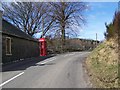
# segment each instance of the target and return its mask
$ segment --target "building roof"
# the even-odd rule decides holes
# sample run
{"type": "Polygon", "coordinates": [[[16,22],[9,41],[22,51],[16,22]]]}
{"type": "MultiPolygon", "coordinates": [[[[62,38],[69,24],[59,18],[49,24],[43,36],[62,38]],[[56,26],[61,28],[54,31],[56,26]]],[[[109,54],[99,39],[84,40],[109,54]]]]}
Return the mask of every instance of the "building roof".
{"type": "Polygon", "coordinates": [[[36,40],[29,35],[24,32],[20,30],[16,27],[10,23],[3,19],[2,22],[2,33],[10,35],[21,38],[34,41],[38,41],[36,40]]]}

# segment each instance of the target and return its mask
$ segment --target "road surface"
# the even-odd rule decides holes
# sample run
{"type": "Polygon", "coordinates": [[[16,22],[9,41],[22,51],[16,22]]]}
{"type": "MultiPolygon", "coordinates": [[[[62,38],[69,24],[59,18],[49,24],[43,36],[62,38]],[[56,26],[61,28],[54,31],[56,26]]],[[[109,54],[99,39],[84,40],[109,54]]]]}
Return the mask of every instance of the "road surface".
{"type": "Polygon", "coordinates": [[[29,60],[24,63],[22,61],[22,63],[11,66],[6,67],[4,71],[2,73],[2,82],[0,85],[0,87],[5,88],[87,88],[91,87],[91,85],[87,76],[85,72],[85,70],[83,66],[83,62],[85,59],[89,54],[89,52],[71,52],[73,53],[69,53],[58,55],[57,55],[53,57],[48,58],[42,61],[38,59],[33,60],[29,60]]]}

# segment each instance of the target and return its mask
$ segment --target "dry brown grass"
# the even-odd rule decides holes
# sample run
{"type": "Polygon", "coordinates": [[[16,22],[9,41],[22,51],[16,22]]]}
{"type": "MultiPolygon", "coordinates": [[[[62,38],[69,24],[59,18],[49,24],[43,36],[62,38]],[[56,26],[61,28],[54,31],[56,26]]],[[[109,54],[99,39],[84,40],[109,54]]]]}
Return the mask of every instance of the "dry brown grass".
{"type": "Polygon", "coordinates": [[[87,59],[86,62],[87,67],[89,74],[91,78],[91,83],[92,81],[94,86],[95,84],[95,87],[106,88],[117,88],[118,86],[118,78],[119,80],[118,75],[118,45],[115,41],[111,39],[112,40],[106,41],[98,46],[91,54],[87,59]]]}

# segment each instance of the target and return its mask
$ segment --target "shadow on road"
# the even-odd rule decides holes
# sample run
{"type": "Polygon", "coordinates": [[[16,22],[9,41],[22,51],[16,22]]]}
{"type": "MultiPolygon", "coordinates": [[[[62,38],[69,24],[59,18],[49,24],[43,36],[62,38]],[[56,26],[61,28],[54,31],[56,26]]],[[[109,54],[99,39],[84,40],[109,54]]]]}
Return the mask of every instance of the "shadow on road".
{"type": "MultiPolygon", "coordinates": [[[[19,70],[24,70],[32,66],[42,66],[42,65],[37,65],[37,63],[46,59],[56,56],[57,55],[39,56],[39,57],[28,58],[28,59],[25,59],[21,61],[15,62],[14,63],[6,64],[6,65],[2,65],[2,72],[7,72],[7,71],[19,71],[19,70]]],[[[44,65],[43,66],[44,66],[44,65]]]]}

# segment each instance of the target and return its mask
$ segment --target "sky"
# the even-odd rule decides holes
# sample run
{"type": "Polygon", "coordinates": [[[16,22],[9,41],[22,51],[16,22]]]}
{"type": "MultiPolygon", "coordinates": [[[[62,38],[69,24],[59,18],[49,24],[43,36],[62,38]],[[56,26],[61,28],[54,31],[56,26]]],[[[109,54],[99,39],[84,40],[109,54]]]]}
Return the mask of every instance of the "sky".
{"type": "Polygon", "coordinates": [[[111,21],[112,22],[115,11],[118,9],[118,3],[116,2],[89,2],[88,4],[89,8],[90,9],[86,10],[84,14],[87,21],[87,24],[84,26],[82,28],[80,32],[80,36],[79,34],[78,38],[95,39],[94,40],[96,39],[96,32],[97,34],[97,40],[104,40],[104,33],[106,30],[105,23],[106,21],[108,25],[111,21]]]}
{"type": "Polygon", "coordinates": [[[78,2],[82,1],[87,2],[118,2],[120,0],[0,0],[0,1],[5,2],[11,2],[16,1],[29,2],[34,2],[32,1],[39,2],[56,2],[60,1],[71,2],[78,2]]]}
{"type": "MultiPolygon", "coordinates": [[[[112,22],[114,15],[115,12],[118,8],[118,2],[110,2],[106,1],[108,2],[87,2],[89,9],[87,9],[84,13],[84,17],[85,17],[87,22],[86,25],[82,26],[83,27],[78,28],[79,30],[77,38],[90,39],[96,40],[96,32],[97,34],[97,40],[101,41],[105,40],[104,33],[106,31],[105,22],[108,24],[111,22],[112,22]]],[[[41,32],[40,34],[35,35],[37,36],[40,36],[41,32]]]]}
{"type": "MultiPolygon", "coordinates": [[[[105,23],[106,21],[109,25],[110,22],[112,22],[115,11],[118,9],[118,1],[120,0],[83,0],[82,1],[87,2],[89,9],[87,9],[84,13],[84,17],[85,17],[87,22],[86,25],[85,25],[80,28],[79,29],[80,33],[79,31],[77,39],[78,38],[91,39],[96,40],[96,32],[97,34],[97,40],[99,40],[100,41],[105,39],[104,37],[104,33],[106,30],[105,23]]],[[[15,1],[16,0],[3,0],[7,2],[15,1]]],[[[37,37],[38,35],[38,37],[42,34],[40,33],[39,35],[39,32],[36,36],[37,37]]],[[[73,1],[81,1],[81,0],[70,0],[73,1]]],[[[23,1],[25,0],[20,0],[23,1]]],[[[43,0],[39,0],[41,1],[43,0]]],[[[51,0],[49,0],[51,1],[53,1],[51,0]]],[[[53,0],[54,1],[56,0],[53,0]]]]}

